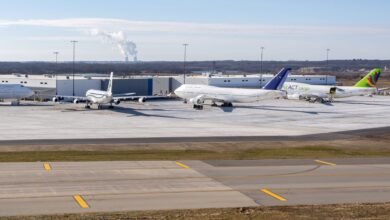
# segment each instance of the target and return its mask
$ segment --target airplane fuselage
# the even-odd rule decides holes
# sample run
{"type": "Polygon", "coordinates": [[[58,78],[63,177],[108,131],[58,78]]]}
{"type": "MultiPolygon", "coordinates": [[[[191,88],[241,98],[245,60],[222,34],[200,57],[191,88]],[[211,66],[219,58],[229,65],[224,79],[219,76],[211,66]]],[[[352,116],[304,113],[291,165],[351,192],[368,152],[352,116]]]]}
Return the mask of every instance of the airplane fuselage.
{"type": "Polygon", "coordinates": [[[333,98],[342,98],[354,96],[370,95],[376,92],[376,88],[368,88],[348,86],[337,86],[317,85],[313,85],[302,83],[296,83],[286,82],[283,87],[283,88],[287,93],[289,97],[296,95],[305,96],[317,96],[323,98],[329,97],[332,88],[336,88],[333,98]]]}
{"type": "Polygon", "coordinates": [[[246,103],[259,101],[267,99],[272,99],[283,96],[284,92],[276,90],[249,89],[235,88],[224,88],[206,85],[202,85],[184,84],[175,90],[175,94],[181,98],[188,100],[200,96],[205,95],[209,99],[222,100],[227,103],[246,103]]]}
{"type": "Polygon", "coordinates": [[[377,89],[375,88],[370,87],[368,88],[357,87],[347,86],[338,86],[337,85],[336,90],[335,98],[340,98],[356,96],[369,95],[376,93],[377,89]]]}
{"type": "Polygon", "coordinates": [[[86,97],[89,103],[96,104],[109,104],[111,103],[113,99],[112,94],[108,93],[107,91],[97,90],[88,90],[86,93],[86,97]]]}
{"type": "Polygon", "coordinates": [[[18,99],[27,98],[33,95],[34,93],[32,90],[21,85],[17,84],[6,84],[8,85],[3,84],[1,85],[0,86],[0,99],[18,99]]]}
{"type": "Polygon", "coordinates": [[[283,87],[282,89],[287,92],[288,97],[295,96],[301,96],[305,97],[306,96],[310,96],[314,95],[322,98],[326,98],[329,94],[332,87],[330,86],[317,85],[313,85],[302,83],[296,83],[286,82],[283,87]]]}

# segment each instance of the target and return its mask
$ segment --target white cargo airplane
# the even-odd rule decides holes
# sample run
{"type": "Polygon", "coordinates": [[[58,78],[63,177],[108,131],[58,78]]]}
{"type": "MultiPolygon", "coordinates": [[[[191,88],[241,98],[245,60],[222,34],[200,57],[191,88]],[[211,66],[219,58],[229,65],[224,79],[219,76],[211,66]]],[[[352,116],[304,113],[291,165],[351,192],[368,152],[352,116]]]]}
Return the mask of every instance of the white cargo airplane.
{"type": "Polygon", "coordinates": [[[204,104],[207,100],[211,101],[212,106],[217,106],[216,103],[222,103],[221,107],[233,107],[232,102],[243,103],[255,102],[267,99],[274,99],[279,97],[283,97],[286,95],[284,91],[280,91],[288,75],[290,68],[284,68],[270,81],[261,89],[253,89],[231,88],[224,88],[206,85],[184,84],[174,91],[177,96],[186,100],[193,104],[193,108],[201,110],[204,104]]]}
{"type": "Polygon", "coordinates": [[[323,102],[333,101],[334,98],[341,98],[354,96],[371,95],[377,92],[376,84],[379,79],[381,72],[381,68],[375,68],[362,79],[353,86],[333,86],[317,85],[313,85],[302,83],[296,83],[286,82],[283,87],[283,90],[287,91],[287,95],[288,99],[301,99],[306,100],[312,102],[323,102]]]}
{"type": "MultiPolygon", "coordinates": [[[[93,104],[97,105],[98,109],[102,109],[103,104],[109,104],[109,108],[113,108],[113,103],[117,105],[122,101],[129,100],[133,100],[137,98],[138,97],[134,97],[135,93],[117,94],[113,94],[112,92],[113,82],[113,72],[111,72],[107,91],[99,90],[94,90],[92,89],[87,91],[85,97],[71,96],[57,96],[53,98],[53,101],[56,102],[66,99],[73,99],[74,104],[77,104],[81,102],[85,102],[86,103],[85,108],[90,108],[93,104]]],[[[140,99],[143,98],[142,96],[140,99]]]]}
{"type": "Polygon", "coordinates": [[[32,89],[27,88],[22,85],[16,84],[0,84],[0,99],[7,99],[16,100],[16,102],[11,102],[11,105],[19,105],[20,99],[25,98],[31,97],[34,93],[32,89]]]}

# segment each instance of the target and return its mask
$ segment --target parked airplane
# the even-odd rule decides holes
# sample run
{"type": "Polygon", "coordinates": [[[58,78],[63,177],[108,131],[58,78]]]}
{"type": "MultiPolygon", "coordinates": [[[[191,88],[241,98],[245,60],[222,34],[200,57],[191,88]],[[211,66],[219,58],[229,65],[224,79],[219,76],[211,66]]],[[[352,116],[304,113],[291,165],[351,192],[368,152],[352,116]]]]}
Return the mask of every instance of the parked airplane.
{"type": "Polygon", "coordinates": [[[85,97],[71,96],[57,96],[53,98],[53,101],[56,102],[66,99],[73,99],[73,102],[76,104],[81,102],[85,102],[86,104],[85,108],[90,108],[93,104],[97,104],[98,109],[101,109],[104,104],[109,104],[109,108],[113,108],[113,103],[117,105],[122,101],[129,100],[133,100],[138,97],[134,97],[135,93],[118,94],[114,94],[112,93],[113,83],[113,72],[111,72],[107,91],[100,90],[96,90],[92,89],[87,91],[85,97]]]}
{"type": "Polygon", "coordinates": [[[216,103],[222,103],[221,107],[232,107],[233,102],[243,103],[254,102],[267,99],[272,99],[285,96],[285,92],[281,91],[280,90],[286,79],[291,68],[283,68],[278,74],[265,85],[263,89],[253,89],[231,88],[224,88],[206,85],[184,84],[174,91],[177,96],[186,100],[193,104],[193,108],[202,110],[206,100],[211,101],[212,106],[217,106],[216,103]]]}
{"type": "Polygon", "coordinates": [[[12,105],[18,105],[21,98],[26,98],[30,97],[35,94],[34,93],[33,90],[30,89],[18,84],[0,84],[0,99],[7,99],[16,100],[16,102],[11,102],[12,105]]]}
{"type": "Polygon", "coordinates": [[[335,98],[341,98],[355,96],[367,95],[371,95],[377,92],[376,84],[379,79],[381,72],[381,68],[376,68],[371,71],[362,79],[353,86],[335,86],[317,85],[313,85],[302,83],[298,83],[286,82],[283,87],[283,90],[287,91],[287,97],[290,99],[303,99],[312,102],[326,102],[331,101],[335,98]]]}

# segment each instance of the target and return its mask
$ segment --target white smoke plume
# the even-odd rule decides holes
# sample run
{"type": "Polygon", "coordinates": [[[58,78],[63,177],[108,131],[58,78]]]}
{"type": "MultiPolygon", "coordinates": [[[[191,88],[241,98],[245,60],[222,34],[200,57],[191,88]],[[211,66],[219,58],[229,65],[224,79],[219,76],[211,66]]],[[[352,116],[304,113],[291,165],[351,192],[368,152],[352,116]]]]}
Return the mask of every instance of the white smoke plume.
{"type": "Polygon", "coordinates": [[[129,56],[133,57],[134,61],[137,61],[137,53],[138,53],[136,44],[128,39],[126,35],[123,31],[115,32],[106,32],[98,29],[94,29],[89,32],[93,36],[98,36],[102,37],[117,46],[120,52],[125,58],[127,60],[129,56]]]}

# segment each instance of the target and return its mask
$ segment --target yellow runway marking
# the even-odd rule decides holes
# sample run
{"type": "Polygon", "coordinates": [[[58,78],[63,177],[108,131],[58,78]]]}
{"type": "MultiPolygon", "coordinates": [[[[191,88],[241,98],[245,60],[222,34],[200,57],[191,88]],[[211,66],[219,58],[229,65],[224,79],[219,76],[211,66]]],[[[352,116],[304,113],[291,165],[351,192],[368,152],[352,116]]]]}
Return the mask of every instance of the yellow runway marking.
{"type": "Polygon", "coordinates": [[[286,202],[288,200],[284,198],[283,197],[272,192],[267,189],[261,189],[260,191],[266,194],[279,200],[282,201],[286,202]]]}
{"type": "Polygon", "coordinates": [[[181,168],[190,169],[190,167],[182,163],[178,162],[176,162],[177,165],[183,167],[181,168]]]}
{"type": "Polygon", "coordinates": [[[80,207],[85,209],[89,208],[89,206],[85,200],[79,195],[74,195],[73,197],[75,200],[80,206],[80,207]]]}
{"type": "Polygon", "coordinates": [[[45,170],[48,171],[52,170],[52,168],[50,164],[48,163],[44,163],[43,165],[45,170]]]}
{"type": "Polygon", "coordinates": [[[336,166],[336,164],[334,163],[332,163],[324,161],[318,160],[314,160],[315,162],[323,164],[332,166],[336,166]]]}

